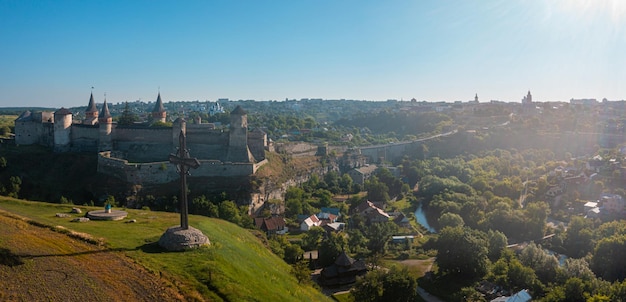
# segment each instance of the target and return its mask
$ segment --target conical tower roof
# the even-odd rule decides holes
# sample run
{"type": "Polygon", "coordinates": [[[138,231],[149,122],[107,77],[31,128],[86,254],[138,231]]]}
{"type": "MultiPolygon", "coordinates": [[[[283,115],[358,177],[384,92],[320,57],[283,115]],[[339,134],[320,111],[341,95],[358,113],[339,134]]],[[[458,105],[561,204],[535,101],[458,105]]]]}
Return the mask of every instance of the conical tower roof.
{"type": "Polygon", "coordinates": [[[62,108],[54,112],[54,115],[70,115],[72,114],[71,111],[63,107],[62,108]]]}
{"type": "Polygon", "coordinates": [[[345,251],[342,251],[342,252],[337,258],[335,262],[336,265],[338,266],[347,267],[351,265],[354,261],[355,260],[350,257],[349,257],[345,251]]]}
{"type": "Polygon", "coordinates": [[[85,112],[97,112],[98,110],[95,103],[93,95],[93,93],[92,92],[90,98],[89,103],[85,112]]]}
{"type": "Polygon", "coordinates": [[[107,99],[105,99],[102,110],[101,109],[100,115],[99,113],[100,118],[110,118],[111,116],[106,100],[107,99]]]}
{"type": "Polygon", "coordinates": [[[159,91],[155,106],[152,112],[156,113],[157,112],[165,112],[165,107],[164,109],[163,103],[161,99],[160,93],[159,91]]]}
{"type": "Polygon", "coordinates": [[[247,114],[245,110],[243,110],[243,109],[239,104],[231,113],[231,115],[236,114],[240,115],[244,115],[247,114]]]}

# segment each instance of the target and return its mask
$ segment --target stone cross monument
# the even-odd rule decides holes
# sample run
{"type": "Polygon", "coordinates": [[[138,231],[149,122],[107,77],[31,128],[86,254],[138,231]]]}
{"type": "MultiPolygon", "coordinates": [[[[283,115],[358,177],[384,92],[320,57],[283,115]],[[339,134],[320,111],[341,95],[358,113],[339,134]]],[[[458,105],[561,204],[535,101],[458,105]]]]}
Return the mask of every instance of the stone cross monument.
{"type": "Polygon", "coordinates": [[[186,179],[190,168],[199,168],[200,162],[195,158],[191,158],[186,147],[186,140],[185,129],[182,128],[179,137],[179,148],[177,154],[172,154],[168,157],[170,162],[177,165],[177,169],[180,175],[181,190],[180,207],[180,226],[170,227],[160,238],[158,244],[162,247],[170,251],[180,251],[193,248],[197,248],[201,246],[210,244],[209,239],[199,230],[189,226],[188,219],[187,186],[186,179]]]}
{"type": "Polygon", "coordinates": [[[177,169],[180,175],[181,190],[180,207],[180,225],[182,229],[186,230],[189,228],[188,219],[187,185],[186,178],[189,173],[190,168],[197,169],[200,165],[199,161],[195,158],[190,158],[188,150],[186,148],[186,138],[185,131],[181,130],[179,137],[179,148],[177,154],[169,154],[169,161],[177,165],[177,169]]]}

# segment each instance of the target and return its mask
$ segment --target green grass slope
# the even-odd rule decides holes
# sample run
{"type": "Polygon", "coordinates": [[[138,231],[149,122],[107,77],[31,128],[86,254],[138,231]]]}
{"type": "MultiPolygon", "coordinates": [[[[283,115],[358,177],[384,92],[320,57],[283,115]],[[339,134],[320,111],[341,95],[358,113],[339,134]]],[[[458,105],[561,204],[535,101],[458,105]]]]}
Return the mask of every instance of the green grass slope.
{"type": "MultiPolygon", "coordinates": [[[[125,251],[126,255],[152,272],[170,280],[185,296],[186,300],[233,301],[330,301],[330,299],[311,286],[300,284],[290,273],[291,267],[268,250],[252,231],[246,230],[226,221],[198,216],[190,215],[190,225],[201,230],[208,236],[211,243],[211,247],[177,253],[163,252],[156,244],[162,233],[169,227],[179,224],[179,216],[174,213],[156,212],[137,210],[125,210],[130,214],[125,221],[92,221],[85,223],[70,222],[72,218],[56,218],[55,213],[69,213],[71,206],[18,200],[0,196],[0,209],[26,218],[36,223],[58,229],[65,228],[103,242],[111,249],[125,251]],[[136,219],[137,223],[124,223],[130,219],[136,219]]],[[[98,208],[79,206],[84,212],[98,208]]],[[[83,214],[71,214],[76,218],[83,214]]]]}

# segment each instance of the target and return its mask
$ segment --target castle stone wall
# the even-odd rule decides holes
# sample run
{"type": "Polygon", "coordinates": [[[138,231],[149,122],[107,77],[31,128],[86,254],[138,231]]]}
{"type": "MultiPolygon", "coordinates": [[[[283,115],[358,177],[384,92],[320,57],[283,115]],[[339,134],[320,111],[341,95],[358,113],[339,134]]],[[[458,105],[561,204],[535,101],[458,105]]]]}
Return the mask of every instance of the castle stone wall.
{"type": "Polygon", "coordinates": [[[99,133],[99,126],[95,125],[73,124],[72,126],[71,137],[72,145],[71,149],[74,151],[98,151],[99,133]]]}
{"type": "Polygon", "coordinates": [[[52,146],[53,134],[53,123],[40,123],[31,121],[17,122],[16,120],[15,132],[16,135],[15,140],[16,144],[21,145],[39,144],[47,146],[52,146]]]}
{"type": "MultiPolygon", "coordinates": [[[[126,160],[110,157],[110,152],[100,152],[98,159],[98,172],[119,178],[129,183],[138,184],[159,184],[166,183],[180,179],[175,165],[167,161],[144,163],[130,163],[126,160]]],[[[250,163],[227,163],[216,160],[200,160],[201,166],[197,169],[191,170],[192,177],[233,177],[248,176],[254,174],[259,167],[266,163],[266,160],[256,164],[250,163]]]]}
{"type": "Polygon", "coordinates": [[[316,154],[319,146],[313,144],[302,142],[295,142],[293,143],[277,143],[275,147],[277,152],[281,153],[285,153],[289,154],[293,156],[312,156],[316,154]]]}
{"type": "Polygon", "coordinates": [[[130,128],[116,127],[113,132],[113,140],[121,141],[144,142],[156,143],[165,144],[171,144],[172,140],[172,128],[167,127],[145,128],[130,128]]]}
{"type": "Polygon", "coordinates": [[[229,139],[228,133],[221,132],[221,131],[214,130],[191,128],[189,127],[186,129],[187,141],[188,144],[209,144],[224,145],[228,145],[229,139]]]}
{"type": "Polygon", "coordinates": [[[122,153],[125,154],[124,158],[133,163],[144,163],[149,162],[164,161],[168,159],[170,153],[176,152],[171,144],[141,142],[125,141],[114,141],[113,145],[113,149],[122,153]]]}
{"type": "Polygon", "coordinates": [[[414,141],[415,142],[398,143],[367,147],[360,148],[361,154],[370,158],[370,162],[379,163],[381,159],[394,162],[401,160],[404,155],[419,152],[422,142],[414,141]]]}
{"type": "Polygon", "coordinates": [[[226,160],[226,155],[228,151],[228,145],[215,145],[199,144],[187,143],[187,149],[189,150],[190,156],[200,159],[210,159],[224,161],[226,160]]]}
{"type": "Polygon", "coordinates": [[[254,157],[256,161],[261,161],[265,159],[265,151],[267,144],[267,136],[264,132],[260,131],[253,131],[248,133],[247,143],[250,151],[254,157]]]}

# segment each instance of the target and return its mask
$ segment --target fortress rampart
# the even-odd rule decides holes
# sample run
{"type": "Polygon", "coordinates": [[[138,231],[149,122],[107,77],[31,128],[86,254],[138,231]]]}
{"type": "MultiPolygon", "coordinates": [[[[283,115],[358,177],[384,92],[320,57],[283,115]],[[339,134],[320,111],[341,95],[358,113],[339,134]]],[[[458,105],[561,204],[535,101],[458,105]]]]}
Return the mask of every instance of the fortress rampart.
{"type": "Polygon", "coordinates": [[[265,163],[265,150],[268,150],[267,135],[259,129],[248,133],[247,124],[247,114],[239,105],[230,113],[230,124],[228,130],[216,129],[214,124],[204,123],[188,124],[180,117],[170,127],[158,125],[166,121],[167,114],[159,94],[151,120],[141,123],[115,124],[105,101],[99,113],[92,94],[85,114],[86,118],[82,122],[73,120],[74,113],[68,109],[62,108],[54,112],[33,113],[26,111],[15,120],[16,144],[38,144],[50,147],[56,152],[98,152],[98,172],[119,178],[131,184],[159,184],[169,182],[179,178],[175,165],[168,163],[169,154],[176,153],[181,131],[186,133],[190,155],[198,159],[202,164],[192,175],[202,177],[243,177],[253,175],[258,167],[265,163]]]}
{"type": "MultiPolygon", "coordinates": [[[[100,152],[98,158],[98,172],[118,178],[132,184],[161,184],[179,180],[179,175],[176,166],[168,161],[164,161],[144,163],[133,163],[123,159],[111,157],[111,152],[107,151],[105,152],[100,152]]],[[[191,171],[193,177],[236,177],[253,175],[267,160],[256,163],[238,163],[224,162],[217,160],[199,160],[201,164],[200,167],[191,171]]]]}

